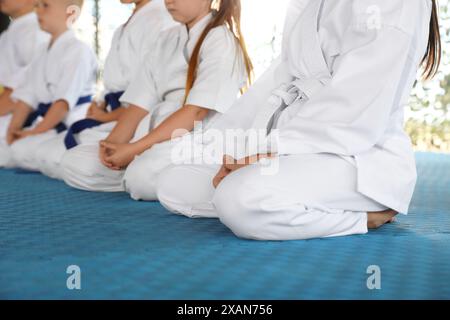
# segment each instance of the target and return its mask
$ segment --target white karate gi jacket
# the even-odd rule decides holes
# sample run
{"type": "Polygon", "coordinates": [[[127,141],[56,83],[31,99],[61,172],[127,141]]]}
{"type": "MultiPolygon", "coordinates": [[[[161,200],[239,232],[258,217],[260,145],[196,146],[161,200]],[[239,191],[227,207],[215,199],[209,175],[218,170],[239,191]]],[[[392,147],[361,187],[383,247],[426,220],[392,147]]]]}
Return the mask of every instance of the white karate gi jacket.
{"type": "MultiPolygon", "coordinates": [[[[201,34],[213,16],[209,14],[188,31],[185,25],[180,25],[163,32],[155,49],[149,56],[144,65],[121,99],[123,103],[132,104],[147,110],[150,114],[150,123],[140,127],[135,137],[144,135],[156,127],[174,112],[183,106],[189,59],[201,34]]],[[[237,41],[227,27],[221,26],[210,31],[203,43],[199,58],[198,70],[194,85],[187,98],[186,104],[206,108],[212,110],[203,122],[205,127],[217,119],[219,115],[227,111],[237,98],[239,91],[245,84],[246,73],[243,58],[239,53],[237,41]]]]}
{"type": "Polygon", "coordinates": [[[40,51],[44,50],[50,39],[50,35],[40,29],[37,17],[35,13],[29,13],[12,21],[8,29],[1,34],[0,39],[0,85],[13,89],[13,90],[23,83],[27,70],[36,54],[40,51]]]}
{"type": "Polygon", "coordinates": [[[63,100],[67,102],[69,106],[69,113],[64,123],[69,126],[73,123],[84,118],[88,103],[81,105],[77,105],[78,100],[82,97],[93,95],[95,87],[97,64],[96,58],[94,53],[88,45],[77,39],[73,31],[68,29],[65,33],[58,37],[51,47],[44,51],[34,60],[27,73],[27,80],[23,86],[17,88],[12,95],[12,99],[22,101],[35,110],[40,103],[53,103],[59,100],[63,100]]]}
{"type": "Polygon", "coordinates": [[[157,41],[163,31],[176,25],[166,8],[163,0],[152,0],[133,15],[126,25],[120,26],[114,34],[110,50],[106,59],[103,74],[105,91],[98,100],[102,100],[106,94],[125,91],[138,72],[142,67],[149,52],[154,49],[157,41]]]}
{"type": "MultiPolygon", "coordinates": [[[[284,34],[282,55],[251,89],[216,123],[215,130],[259,128],[266,130],[269,118],[280,106],[284,98],[289,104],[282,112],[271,135],[278,135],[271,141],[278,141],[269,151],[266,142],[260,144],[256,151],[263,152],[271,151],[283,155],[322,153],[336,154],[355,164],[357,171],[357,187],[359,192],[394,210],[406,214],[414,191],[417,175],[414,155],[410,139],[404,130],[404,111],[422,59],[426,51],[431,13],[431,0],[292,0],[284,34]]],[[[245,150],[237,153],[238,157],[248,153],[248,145],[245,150]]]]}

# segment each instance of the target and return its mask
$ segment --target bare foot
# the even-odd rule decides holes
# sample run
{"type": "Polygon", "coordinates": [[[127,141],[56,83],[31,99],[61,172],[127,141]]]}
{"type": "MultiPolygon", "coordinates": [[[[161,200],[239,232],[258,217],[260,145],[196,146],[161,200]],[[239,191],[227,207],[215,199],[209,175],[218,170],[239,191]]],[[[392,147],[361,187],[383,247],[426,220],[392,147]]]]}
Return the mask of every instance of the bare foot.
{"type": "Polygon", "coordinates": [[[395,221],[395,216],[399,213],[393,210],[385,210],[387,211],[379,212],[368,212],[367,214],[368,220],[367,224],[369,229],[376,229],[387,223],[391,223],[395,221]]]}

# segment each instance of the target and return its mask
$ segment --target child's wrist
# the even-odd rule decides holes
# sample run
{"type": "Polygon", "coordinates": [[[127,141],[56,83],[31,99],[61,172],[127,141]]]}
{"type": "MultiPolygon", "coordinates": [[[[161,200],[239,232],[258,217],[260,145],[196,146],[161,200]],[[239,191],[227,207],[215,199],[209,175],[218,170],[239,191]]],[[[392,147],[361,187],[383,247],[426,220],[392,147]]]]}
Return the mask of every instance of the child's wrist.
{"type": "Polygon", "coordinates": [[[38,127],[36,127],[28,131],[32,134],[41,134],[47,132],[48,130],[44,128],[38,127]]]}
{"type": "Polygon", "coordinates": [[[7,131],[10,132],[22,131],[23,129],[22,127],[18,126],[10,126],[7,131]]]}
{"type": "Polygon", "coordinates": [[[108,117],[108,113],[107,113],[102,110],[102,111],[101,115],[100,113],[98,117],[100,122],[104,123],[109,121],[108,117]]]}
{"type": "Polygon", "coordinates": [[[136,156],[141,154],[152,147],[152,145],[145,144],[142,140],[131,143],[133,152],[136,156]]]}

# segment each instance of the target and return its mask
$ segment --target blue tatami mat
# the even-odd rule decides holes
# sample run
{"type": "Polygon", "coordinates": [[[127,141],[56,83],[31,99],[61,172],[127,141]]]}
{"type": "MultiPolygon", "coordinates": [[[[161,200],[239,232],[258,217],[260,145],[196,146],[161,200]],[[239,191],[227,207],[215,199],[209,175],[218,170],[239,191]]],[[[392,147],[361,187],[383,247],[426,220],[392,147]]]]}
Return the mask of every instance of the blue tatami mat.
{"type": "Polygon", "coordinates": [[[398,222],[363,236],[288,242],[257,242],[238,239],[215,219],[193,220],[168,214],[158,203],[134,202],[125,194],[90,193],[73,190],[61,183],[37,174],[21,174],[8,170],[0,171],[0,298],[11,299],[229,299],[450,299],[450,155],[417,153],[419,178],[410,216],[400,217],[398,222]],[[78,265],[81,270],[81,290],[68,290],[66,285],[68,265],[78,265]],[[381,271],[381,290],[369,290],[367,286],[367,267],[377,265],[381,271]]]}

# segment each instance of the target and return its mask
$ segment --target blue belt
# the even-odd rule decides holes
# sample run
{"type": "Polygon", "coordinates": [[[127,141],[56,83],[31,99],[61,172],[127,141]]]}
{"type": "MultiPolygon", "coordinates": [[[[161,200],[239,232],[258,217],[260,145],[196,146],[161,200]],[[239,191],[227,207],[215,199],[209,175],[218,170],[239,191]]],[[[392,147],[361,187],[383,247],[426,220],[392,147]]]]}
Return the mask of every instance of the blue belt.
{"type": "Polygon", "coordinates": [[[121,106],[120,99],[124,93],[124,91],[122,91],[120,92],[110,93],[105,96],[105,101],[107,106],[110,106],[111,110],[113,111],[117,109],[121,106]]]}
{"type": "MultiPolygon", "coordinates": [[[[99,126],[104,123],[99,121],[91,119],[84,119],[74,123],[68,130],[66,134],[64,142],[66,147],[68,150],[77,147],[78,143],[75,138],[75,135],[80,133],[84,130],[99,126]]],[[[106,95],[105,98],[106,105],[110,107],[112,111],[116,110],[121,106],[120,99],[124,92],[120,92],[112,93],[106,95]]]]}
{"type": "MultiPolygon", "coordinates": [[[[45,117],[45,116],[53,104],[54,103],[40,103],[35,111],[30,114],[26,121],[24,125],[24,128],[30,127],[35,121],[38,117],[45,117]]],[[[83,97],[82,97],[77,101],[76,106],[91,102],[92,100],[92,96],[85,96],[83,97]]],[[[65,124],[61,122],[55,128],[58,133],[65,131],[67,128],[65,124]]]]}

